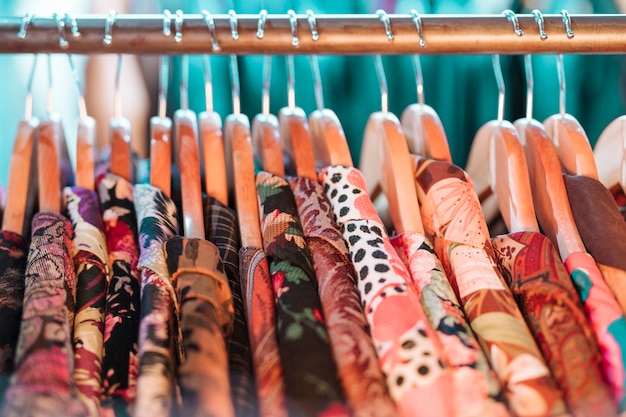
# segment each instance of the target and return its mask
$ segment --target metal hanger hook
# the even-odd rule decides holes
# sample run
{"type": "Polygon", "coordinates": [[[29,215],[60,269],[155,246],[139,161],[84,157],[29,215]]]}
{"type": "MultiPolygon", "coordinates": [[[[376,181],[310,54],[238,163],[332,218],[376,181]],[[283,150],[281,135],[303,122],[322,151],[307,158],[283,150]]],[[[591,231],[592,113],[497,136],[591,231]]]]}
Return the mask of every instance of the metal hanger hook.
{"type": "Polygon", "coordinates": [[[313,41],[315,41],[319,40],[319,33],[317,28],[317,24],[315,15],[313,11],[309,9],[309,10],[306,11],[307,17],[308,22],[311,30],[311,36],[313,41]]]}
{"type": "Polygon", "coordinates": [[[390,19],[387,13],[382,9],[378,9],[376,12],[377,16],[378,14],[379,19],[384,25],[386,34],[389,41],[391,42],[394,40],[394,36],[392,31],[390,19]]]}
{"type": "Polygon", "coordinates": [[[263,72],[263,78],[262,101],[262,114],[266,116],[270,115],[270,93],[271,75],[272,55],[268,55],[264,57],[263,72]]]}
{"type": "Polygon", "coordinates": [[[211,15],[207,10],[201,10],[211,39],[212,45],[212,52],[216,52],[220,51],[221,47],[220,46],[216,36],[216,29],[214,20],[211,15]]]}
{"type": "Polygon", "coordinates": [[[69,21],[71,28],[71,34],[73,38],[80,38],[81,34],[79,30],[77,21],[72,15],[68,13],[64,13],[64,19],[65,21],[69,21]]]}
{"type": "Polygon", "coordinates": [[[561,12],[562,18],[566,31],[566,32],[568,39],[572,39],[574,36],[574,34],[571,27],[571,18],[567,10],[563,9],[561,12]]]}
{"type": "Polygon", "coordinates": [[[163,35],[167,37],[171,36],[171,13],[169,9],[165,9],[163,12],[164,17],[163,18],[163,35]]]}
{"type": "Polygon", "coordinates": [[[65,22],[59,14],[55,13],[53,13],[53,19],[54,19],[56,23],[59,36],[58,43],[60,48],[63,49],[67,49],[70,43],[66,40],[65,35],[65,22]]]}
{"type": "Polygon", "coordinates": [[[381,109],[382,113],[387,114],[388,112],[388,87],[381,56],[379,55],[375,55],[375,63],[376,71],[378,78],[381,95],[381,109]]]}
{"type": "Polygon", "coordinates": [[[296,14],[294,10],[290,9],[288,12],[291,31],[292,38],[292,42],[291,42],[293,47],[298,47],[299,45],[299,40],[297,31],[298,25],[297,15],[296,14]]]}
{"type": "MultiPolygon", "coordinates": [[[[238,115],[241,113],[240,90],[240,84],[237,56],[231,53],[230,58],[232,92],[233,110],[233,114],[238,115]]],[[[231,35],[232,39],[235,40],[239,39],[237,15],[233,9],[229,10],[231,35]]]]}
{"type": "Polygon", "coordinates": [[[229,12],[230,20],[231,36],[233,40],[237,40],[239,39],[238,26],[238,22],[237,15],[235,11],[231,9],[229,12]]]}
{"type": "Polygon", "coordinates": [[[422,23],[421,18],[418,12],[414,9],[413,8],[410,12],[412,21],[413,21],[416,27],[419,39],[419,46],[421,47],[425,47],[426,45],[423,35],[422,23]]]}
{"type": "Polygon", "coordinates": [[[532,13],[534,17],[539,29],[540,39],[545,41],[548,37],[545,31],[544,19],[542,14],[538,9],[534,9],[531,13],[532,13]]]}
{"type": "Polygon", "coordinates": [[[532,119],[533,103],[533,95],[534,81],[532,65],[532,59],[530,54],[526,54],[524,57],[524,63],[526,78],[527,97],[526,102],[526,117],[528,120],[532,119]]]}
{"type": "Polygon", "coordinates": [[[159,118],[164,119],[166,116],[167,93],[168,89],[169,75],[169,62],[170,58],[166,55],[162,55],[160,58],[159,81],[158,106],[158,112],[159,118]]]}
{"type": "Polygon", "coordinates": [[[30,26],[34,18],[34,14],[32,11],[28,11],[24,17],[23,17],[20,25],[20,29],[17,35],[18,39],[25,39],[27,34],[28,29],[30,26]]]}
{"type": "Polygon", "coordinates": [[[523,36],[524,32],[521,30],[517,16],[512,10],[508,9],[507,9],[502,12],[502,13],[513,25],[515,34],[519,37],[523,36]]]}
{"type": "Polygon", "coordinates": [[[117,12],[114,10],[110,10],[106,19],[105,26],[105,33],[103,39],[103,44],[109,46],[112,42],[113,38],[112,33],[113,27],[115,24],[117,16],[117,12]]]}
{"type": "Polygon", "coordinates": [[[182,42],[183,36],[182,28],[184,20],[184,18],[183,11],[179,9],[179,10],[176,11],[175,24],[175,33],[174,38],[175,42],[179,43],[182,42]]]}
{"type": "MultiPolygon", "coordinates": [[[[310,56],[310,62],[313,74],[315,98],[317,109],[321,111],[324,107],[323,88],[317,55],[314,54],[310,56]]],[[[319,40],[319,33],[317,29],[317,25],[315,15],[313,11],[310,9],[306,11],[307,17],[308,22],[311,30],[311,36],[313,41],[319,40]]]]}
{"type": "Polygon", "coordinates": [[[494,54],[492,57],[492,62],[499,93],[498,100],[498,114],[497,121],[501,123],[504,119],[505,92],[505,86],[500,62],[500,58],[498,54],[494,54]]]}
{"type": "Polygon", "coordinates": [[[34,79],[34,77],[37,66],[38,55],[35,53],[33,63],[29,78],[27,87],[27,91],[25,103],[25,120],[32,120],[33,104],[33,95],[32,90],[34,79]]]}
{"type": "MultiPolygon", "coordinates": [[[[418,103],[423,106],[425,102],[424,95],[423,77],[421,64],[419,55],[415,54],[413,57],[413,62],[416,79],[417,93],[418,103]]],[[[425,47],[426,43],[423,36],[422,22],[418,12],[414,8],[410,12],[413,21],[416,27],[419,39],[419,43],[420,47],[425,47]]]]}
{"type": "Polygon", "coordinates": [[[264,36],[265,29],[267,18],[268,13],[266,9],[262,9],[259,14],[259,17],[257,25],[257,30],[256,37],[261,40],[264,36]]]}

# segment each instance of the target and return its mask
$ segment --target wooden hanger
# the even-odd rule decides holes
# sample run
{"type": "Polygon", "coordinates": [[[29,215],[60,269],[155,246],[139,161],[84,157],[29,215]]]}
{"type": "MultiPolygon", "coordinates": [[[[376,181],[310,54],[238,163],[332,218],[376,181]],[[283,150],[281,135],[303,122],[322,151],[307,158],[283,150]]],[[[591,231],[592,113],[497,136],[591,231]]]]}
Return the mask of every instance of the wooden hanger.
{"type": "Polygon", "coordinates": [[[225,156],[221,116],[213,110],[212,89],[212,80],[208,56],[203,56],[203,60],[205,79],[206,111],[199,114],[198,119],[202,143],[206,194],[215,198],[223,204],[228,206],[228,193],[225,156]]]}
{"type": "Polygon", "coordinates": [[[166,116],[167,86],[169,75],[169,57],[162,56],[160,68],[159,103],[158,116],[154,116],[150,120],[150,184],[158,188],[169,197],[171,196],[171,184],[172,180],[171,175],[172,153],[171,133],[172,123],[171,119],[166,116]]]}
{"type": "Polygon", "coordinates": [[[37,55],[35,55],[29,80],[26,98],[26,109],[24,119],[20,121],[14,143],[9,167],[6,200],[2,222],[2,229],[16,233],[26,237],[30,228],[30,221],[34,209],[37,185],[36,164],[32,159],[37,154],[33,152],[36,133],[39,125],[39,119],[32,117],[32,84],[37,61],[37,55]]]}
{"type": "Polygon", "coordinates": [[[197,122],[195,113],[188,109],[187,89],[188,73],[188,55],[181,56],[183,70],[181,80],[181,108],[174,113],[175,139],[176,158],[180,172],[183,219],[184,237],[204,239],[205,236],[201,181],[200,162],[198,143],[197,122]]]}
{"type": "Polygon", "coordinates": [[[110,172],[132,182],[134,178],[132,174],[131,141],[131,128],[130,121],[122,116],[122,105],[121,92],[119,88],[121,73],[122,56],[121,53],[118,57],[115,86],[114,116],[109,123],[109,142],[111,147],[110,166],[110,172]]]}
{"type": "Polygon", "coordinates": [[[612,121],[602,132],[593,150],[595,160],[598,171],[598,178],[608,189],[612,191],[617,187],[626,195],[626,114],[612,121]]]}
{"type": "Polygon", "coordinates": [[[366,126],[363,140],[360,167],[369,188],[373,188],[373,182],[379,182],[382,189],[388,199],[390,215],[397,233],[410,232],[424,233],[413,175],[413,171],[407,143],[402,131],[399,120],[387,110],[387,88],[381,59],[379,55],[375,59],[381,87],[382,105],[382,111],[373,113],[369,118],[366,126]]]}

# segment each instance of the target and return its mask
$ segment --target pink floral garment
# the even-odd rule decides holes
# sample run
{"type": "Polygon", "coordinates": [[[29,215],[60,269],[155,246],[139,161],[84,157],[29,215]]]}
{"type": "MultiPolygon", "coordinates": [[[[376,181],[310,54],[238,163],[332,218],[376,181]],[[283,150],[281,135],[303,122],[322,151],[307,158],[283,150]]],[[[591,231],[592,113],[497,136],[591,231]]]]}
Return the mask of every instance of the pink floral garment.
{"type": "Polygon", "coordinates": [[[487,228],[476,193],[464,171],[452,164],[447,162],[418,159],[415,177],[423,222],[426,233],[433,241],[436,252],[459,299],[472,328],[502,383],[509,406],[513,414],[522,417],[563,415],[566,411],[562,395],[518,307],[495,262],[487,228]]]}
{"type": "Polygon", "coordinates": [[[319,183],[306,178],[293,178],[289,182],[295,197],[299,216],[302,222],[304,237],[313,261],[320,298],[327,327],[339,374],[346,397],[354,415],[359,417],[374,416],[390,416],[397,415],[397,410],[387,391],[384,376],[378,364],[374,347],[368,331],[366,318],[360,306],[358,293],[356,287],[357,278],[344,240],[334,220],[330,203],[323,193],[323,188],[319,183]]]}
{"type": "Polygon", "coordinates": [[[349,249],[351,258],[358,276],[357,286],[381,368],[384,373],[391,397],[396,401],[401,416],[455,416],[454,404],[450,399],[455,390],[453,376],[448,367],[442,344],[430,324],[412,284],[412,280],[406,268],[392,246],[367,192],[364,180],[360,172],[355,168],[339,166],[329,166],[320,173],[320,179],[324,186],[324,190],[332,205],[334,215],[349,249]]]}
{"type": "Polygon", "coordinates": [[[420,300],[431,323],[443,343],[444,349],[454,375],[456,392],[454,399],[458,416],[505,416],[509,414],[505,404],[501,386],[471,328],[437,257],[431,244],[423,235],[416,233],[404,233],[390,238],[391,243],[409,270],[414,290],[420,295],[420,300]]]}

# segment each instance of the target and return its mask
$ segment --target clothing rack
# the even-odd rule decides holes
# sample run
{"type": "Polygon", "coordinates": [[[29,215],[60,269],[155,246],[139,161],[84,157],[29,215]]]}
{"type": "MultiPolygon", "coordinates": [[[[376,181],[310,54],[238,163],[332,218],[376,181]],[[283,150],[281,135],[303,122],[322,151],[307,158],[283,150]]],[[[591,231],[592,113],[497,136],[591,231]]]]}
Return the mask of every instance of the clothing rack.
{"type": "Polygon", "coordinates": [[[315,25],[320,37],[314,41],[307,14],[297,15],[295,30],[288,14],[267,15],[263,38],[256,37],[260,23],[259,15],[213,15],[215,30],[213,40],[205,15],[195,14],[184,15],[181,23],[175,24],[175,15],[171,16],[171,27],[179,29],[179,40],[174,33],[164,36],[164,15],[117,15],[113,21],[110,16],[92,15],[76,16],[75,22],[81,36],[75,38],[70,31],[71,18],[40,17],[35,14],[29,24],[23,25],[27,18],[15,17],[0,18],[0,53],[75,53],[80,54],[103,53],[158,54],[320,54],[337,55],[380,54],[520,54],[532,53],[617,54],[626,53],[626,15],[571,15],[571,26],[574,36],[568,38],[562,15],[543,15],[547,39],[541,39],[538,24],[533,15],[517,15],[523,35],[517,36],[511,22],[503,15],[420,15],[425,46],[420,46],[416,23],[410,14],[390,14],[390,33],[386,29],[378,15],[317,15],[315,25]],[[102,43],[108,18],[110,29],[110,44],[102,43]],[[27,29],[24,37],[17,36],[21,29],[27,29]],[[237,30],[238,38],[233,38],[231,29],[237,30]],[[220,46],[216,49],[214,39],[220,46]]]}

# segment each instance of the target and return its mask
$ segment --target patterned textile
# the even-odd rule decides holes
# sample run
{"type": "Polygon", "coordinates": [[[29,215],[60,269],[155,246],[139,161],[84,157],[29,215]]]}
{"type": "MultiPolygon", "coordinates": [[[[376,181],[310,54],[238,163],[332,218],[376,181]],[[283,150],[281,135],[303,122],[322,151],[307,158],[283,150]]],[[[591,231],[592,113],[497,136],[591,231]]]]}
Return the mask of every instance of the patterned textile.
{"type": "Polygon", "coordinates": [[[569,410],[575,416],[603,416],[616,415],[616,407],[612,400],[611,392],[604,379],[601,369],[601,357],[594,335],[574,286],[561,261],[558,253],[548,238],[538,233],[528,232],[519,232],[493,238],[492,244],[504,277],[512,292],[562,392],[569,410]]]}
{"type": "Polygon", "coordinates": [[[178,227],[175,203],[157,188],[146,184],[135,185],[134,193],[135,205],[139,227],[140,256],[138,266],[141,276],[141,318],[139,330],[138,369],[136,402],[134,416],[161,417],[169,416],[174,406],[175,385],[174,381],[177,363],[182,359],[182,344],[177,321],[179,316],[176,295],[171,283],[162,244],[177,234],[178,227]]]}
{"type": "Polygon", "coordinates": [[[15,356],[15,372],[11,378],[11,385],[6,393],[6,406],[1,414],[6,417],[19,416],[41,416],[46,415],[83,416],[87,414],[86,408],[77,397],[77,391],[73,379],[73,363],[71,335],[71,328],[68,321],[67,293],[72,292],[75,287],[76,278],[70,253],[72,229],[71,223],[58,213],[42,212],[33,216],[31,241],[26,268],[23,312],[20,333],[15,356]]]}
{"type": "Polygon", "coordinates": [[[104,228],[98,202],[97,194],[93,191],[78,187],[66,187],[63,192],[66,208],[74,229],[72,256],[77,277],[76,310],[73,339],[74,355],[74,376],[79,393],[79,397],[85,404],[91,416],[99,416],[102,381],[102,364],[106,290],[108,269],[107,265],[108,259],[104,228]]]}
{"type": "MultiPolygon", "coordinates": [[[[280,177],[261,171],[256,178],[256,185],[260,203],[261,227],[265,249],[269,259],[277,306],[277,318],[278,340],[287,396],[287,407],[290,413],[296,415],[318,415],[332,412],[339,415],[343,408],[343,395],[329,341],[315,282],[315,274],[310,256],[302,232],[293,195],[287,182],[280,177]]],[[[344,409],[346,416],[348,410],[344,409]]]]}
{"type": "Polygon", "coordinates": [[[180,326],[184,335],[183,346],[185,357],[178,369],[177,375],[182,394],[183,406],[180,415],[234,416],[234,409],[231,398],[228,371],[228,361],[225,340],[232,332],[234,317],[232,297],[225,272],[216,246],[206,240],[185,238],[174,238],[164,243],[164,249],[167,255],[167,263],[172,282],[176,290],[181,315],[180,326]]]}
{"type": "Polygon", "coordinates": [[[297,204],[298,214],[302,222],[304,236],[306,244],[310,251],[317,280],[318,289],[330,340],[343,388],[354,416],[390,416],[397,415],[397,410],[387,391],[384,377],[378,364],[375,350],[368,330],[365,316],[361,308],[356,286],[356,274],[349,258],[348,250],[341,234],[333,219],[332,208],[319,183],[306,178],[293,178],[289,182],[297,204]]]}
{"type": "Polygon", "coordinates": [[[565,407],[561,394],[513,297],[495,263],[487,229],[475,191],[463,170],[448,162],[418,159],[416,173],[416,184],[425,231],[431,240],[474,331],[501,382],[512,413],[518,416],[559,415],[565,413],[565,407]]]}
{"type": "Polygon", "coordinates": [[[234,315],[233,332],[227,340],[228,364],[231,394],[236,416],[258,416],[258,400],[254,381],[251,352],[240,281],[238,251],[240,247],[239,234],[235,212],[214,198],[210,197],[205,199],[205,228],[208,240],[214,243],[219,250],[233,299],[234,315]]]}
{"type": "Polygon", "coordinates": [[[287,417],[284,380],[278,347],[276,323],[276,310],[268,262],[264,252],[260,248],[248,247],[242,247],[239,252],[241,285],[242,295],[244,300],[249,332],[251,350],[259,401],[259,414],[264,417],[287,417]]]}
{"type": "Polygon", "coordinates": [[[445,361],[442,344],[432,328],[415,292],[412,287],[409,274],[389,241],[387,234],[367,193],[364,179],[359,171],[351,167],[331,166],[323,170],[320,175],[324,190],[331,203],[335,218],[348,245],[351,258],[358,275],[357,287],[360,295],[362,308],[365,312],[381,369],[383,370],[391,397],[396,401],[400,414],[404,416],[455,416],[454,406],[449,394],[454,391],[453,377],[445,361]]]}
{"type": "Polygon", "coordinates": [[[601,351],[605,378],[611,386],[614,398],[620,411],[626,411],[626,373],[625,369],[626,359],[626,321],[615,298],[604,281],[601,273],[592,257],[586,253],[571,253],[564,262],[565,267],[569,274],[579,295],[595,334],[596,340],[601,351]]]}
{"type": "Polygon", "coordinates": [[[134,401],[136,393],[137,363],[140,297],[140,284],[137,266],[139,254],[137,235],[137,221],[135,211],[132,184],[121,177],[108,173],[98,184],[98,190],[103,212],[110,273],[106,297],[106,307],[102,372],[103,393],[102,408],[107,410],[123,408],[134,401]]]}
{"type": "Polygon", "coordinates": [[[416,233],[404,233],[390,238],[391,243],[410,272],[412,288],[418,295],[431,325],[436,331],[443,345],[445,356],[448,360],[453,373],[456,391],[450,394],[451,399],[455,401],[457,415],[461,409],[463,416],[502,416],[508,414],[500,384],[490,365],[471,328],[430,242],[423,235],[416,233]]]}
{"type": "Polygon", "coordinates": [[[621,215],[624,220],[626,220],[626,195],[622,189],[620,184],[616,184],[608,190],[611,192],[612,196],[617,204],[621,215]]]}

